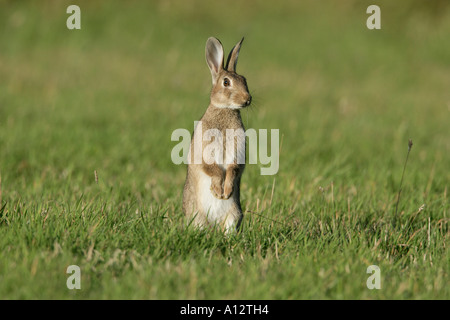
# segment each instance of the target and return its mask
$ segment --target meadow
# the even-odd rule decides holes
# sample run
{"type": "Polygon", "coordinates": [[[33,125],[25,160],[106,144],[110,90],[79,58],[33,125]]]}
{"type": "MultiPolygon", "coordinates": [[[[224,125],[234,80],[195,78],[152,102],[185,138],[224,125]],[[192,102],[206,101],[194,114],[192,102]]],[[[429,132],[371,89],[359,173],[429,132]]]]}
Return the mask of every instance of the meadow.
{"type": "Polygon", "coordinates": [[[381,30],[369,30],[366,26],[368,1],[285,1],[281,2],[203,1],[0,1],[0,299],[450,299],[449,266],[450,97],[450,5],[445,1],[404,1],[401,6],[391,1],[375,1],[381,8],[381,30]],[[241,232],[227,238],[217,231],[203,232],[187,227],[182,211],[182,192],[187,166],[171,163],[171,150],[177,143],[170,140],[173,130],[184,127],[191,132],[208,105],[211,79],[204,55],[205,42],[210,35],[221,39],[226,53],[245,35],[236,71],[246,77],[254,100],[251,107],[241,112],[245,128],[280,130],[279,172],[274,175],[260,175],[261,164],[248,164],[242,178],[241,197],[244,216],[241,232]],[[66,7],[76,3],[81,9],[81,30],[68,30],[66,7]],[[81,269],[81,289],[68,290],[66,268],[75,264],[81,269]],[[366,284],[369,265],[380,267],[381,288],[370,290],[366,284]],[[413,141],[405,168],[409,138],[413,141]]]}

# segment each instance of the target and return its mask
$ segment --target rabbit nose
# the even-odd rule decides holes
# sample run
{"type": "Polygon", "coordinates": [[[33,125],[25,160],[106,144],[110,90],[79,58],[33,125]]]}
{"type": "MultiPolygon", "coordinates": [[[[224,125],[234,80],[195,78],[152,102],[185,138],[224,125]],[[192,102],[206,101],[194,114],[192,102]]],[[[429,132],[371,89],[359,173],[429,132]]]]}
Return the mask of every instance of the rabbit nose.
{"type": "Polygon", "coordinates": [[[249,95],[249,97],[246,102],[245,105],[248,106],[249,106],[252,100],[252,96],[249,95]]]}

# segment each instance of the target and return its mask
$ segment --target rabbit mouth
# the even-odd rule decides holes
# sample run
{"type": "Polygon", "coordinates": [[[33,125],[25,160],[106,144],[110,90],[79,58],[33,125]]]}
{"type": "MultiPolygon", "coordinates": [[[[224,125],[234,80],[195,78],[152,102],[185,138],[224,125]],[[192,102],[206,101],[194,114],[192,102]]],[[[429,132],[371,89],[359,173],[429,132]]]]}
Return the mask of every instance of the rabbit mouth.
{"type": "Polygon", "coordinates": [[[246,100],[242,102],[242,99],[241,101],[237,101],[221,103],[214,103],[213,101],[213,104],[215,107],[227,109],[242,109],[247,107],[251,104],[252,100],[252,98],[250,95],[246,100]]]}
{"type": "Polygon", "coordinates": [[[252,101],[252,97],[250,95],[249,98],[241,105],[241,109],[242,108],[248,107],[251,103],[252,101]]]}
{"type": "Polygon", "coordinates": [[[238,106],[234,108],[236,109],[243,109],[248,107],[248,105],[249,107],[251,103],[251,99],[248,100],[243,103],[239,105],[236,105],[238,106]]]}
{"type": "Polygon", "coordinates": [[[241,102],[241,103],[237,105],[237,109],[240,109],[248,107],[251,103],[252,101],[252,97],[249,95],[247,99],[243,102],[241,102]]]}

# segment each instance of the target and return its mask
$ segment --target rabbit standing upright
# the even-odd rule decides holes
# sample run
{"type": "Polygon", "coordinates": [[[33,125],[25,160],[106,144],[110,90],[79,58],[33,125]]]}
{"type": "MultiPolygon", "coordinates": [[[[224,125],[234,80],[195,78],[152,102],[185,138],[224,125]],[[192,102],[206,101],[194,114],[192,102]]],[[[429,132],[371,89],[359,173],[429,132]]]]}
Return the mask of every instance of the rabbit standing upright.
{"type": "Polygon", "coordinates": [[[198,227],[217,226],[227,233],[237,230],[241,223],[243,215],[240,203],[240,180],[245,167],[245,161],[237,161],[245,157],[246,148],[244,128],[239,110],[250,105],[252,98],[248,90],[246,79],[236,73],[236,67],[238,56],[243,39],[231,50],[224,68],[224,56],[222,44],[218,39],[211,37],[206,42],[206,60],[211,72],[213,85],[210,97],[210,103],[205,113],[196,127],[192,138],[188,157],[189,161],[183,195],[183,210],[191,223],[198,227]],[[222,148],[221,152],[216,149],[208,150],[212,147],[204,142],[208,140],[208,133],[214,133],[214,142],[222,148]],[[195,146],[200,141],[201,148],[195,146]]]}

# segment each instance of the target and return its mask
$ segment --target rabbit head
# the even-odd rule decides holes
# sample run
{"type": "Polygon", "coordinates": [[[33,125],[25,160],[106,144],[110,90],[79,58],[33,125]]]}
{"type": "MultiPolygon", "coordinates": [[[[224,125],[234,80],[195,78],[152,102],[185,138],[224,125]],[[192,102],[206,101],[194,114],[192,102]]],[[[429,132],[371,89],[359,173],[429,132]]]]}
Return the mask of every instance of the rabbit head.
{"type": "Polygon", "coordinates": [[[240,109],[250,105],[252,98],[248,90],[246,79],[242,76],[236,73],[236,66],[241,45],[244,39],[244,38],[234,46],[229,55],[227,61],[225,68],[224,65],[224,56],[222,44],[218,39],[211,37],[207,40],[206,47],[206,60],[212,76],[212,81],[213,87],[211,93],[211,104],[217,108],[240,109]]]}

